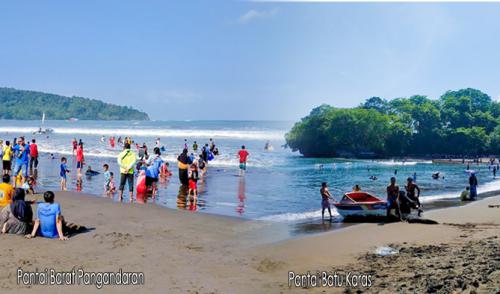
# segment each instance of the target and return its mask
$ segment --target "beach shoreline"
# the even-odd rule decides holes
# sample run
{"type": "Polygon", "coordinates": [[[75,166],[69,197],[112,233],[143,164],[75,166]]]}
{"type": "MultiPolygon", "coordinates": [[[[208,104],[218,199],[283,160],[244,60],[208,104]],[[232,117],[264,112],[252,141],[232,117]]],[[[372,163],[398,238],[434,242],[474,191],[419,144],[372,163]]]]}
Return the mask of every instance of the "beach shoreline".
{"type": "MultiPolygon", "coordinates": [[[[451,248],[462,241],[478,242],[499,233],[500,215],[497,208],[487,208],[493,204],[500,204],[500,196],[489,197],[468,205],[429,212],[425,217],[438,221],[438,225],[395,223],[382,225],[374,223],[357,225],[327,233],[293,238],[278,237],[283,227],[269,222],[242,220],[228,217],[175,210],[148,204],[144,205],[114,202],[109,199],[89,196],[71,192],[56,192],[56,200],[62,204],[62,212],[68,221],[89,227],[89,231],[71,237],[68,241],[40,238],[28,240],[20,236],[4,235],[0,237],[2,245],[6,250],[0,255],[5,269],[0,276],[0,287],[3,293],[23,293],[35,289],[45,292],[59,292],[92,293],[96,291],[96,286],[55,286],[37,285],[28,287],[16,284],[16,271],[19,266],[25,271],[48,268],[64,271],[82,267],[87,271],[142,271],[146,278],[143,286],[103,286],[107,293],[129,293],[133,292],[172,293],[198,292],[203,293],[272,293],[304,290],[293,287],[289,288],[287,279],[289,271],[295,272],[345,270],[358,265],[358,259],[380,246],[438,246],[442,243],[451,248]],[[492,225],[487,229],[482,229],[486,223],[492,225]],[[461,238],[465,231],[468,238],[461,238]]],[[[363,291],[379,289],[382,277],[373,280],[374,287],[363,291]]],[[[319,292],[325,289],[311,287],[308,291],[319,292]]],[[[333,290],[344,291],[342,287],[333,290]]]]}

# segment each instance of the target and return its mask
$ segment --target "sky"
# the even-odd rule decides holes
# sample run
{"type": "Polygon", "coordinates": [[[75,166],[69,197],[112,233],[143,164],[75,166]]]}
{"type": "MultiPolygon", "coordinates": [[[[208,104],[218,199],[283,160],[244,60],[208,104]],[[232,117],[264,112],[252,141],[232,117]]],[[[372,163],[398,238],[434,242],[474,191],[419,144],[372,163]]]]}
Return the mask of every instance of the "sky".
{"type": "Polygon", "coordinates": [[[469,87],[478,88],[498,100],[500,91],[500,3],[325,3],[226,1],[92,1],[0,1],[0,86],[101,99],[107,102],[131,106],[147,112],[154,120],[296,120],[308,114],[312,108],[324,103],[340,107],[357,106],[369,97],[377,96],[389,99],[420,94],[435,99],[446,91],[469,87]]]}

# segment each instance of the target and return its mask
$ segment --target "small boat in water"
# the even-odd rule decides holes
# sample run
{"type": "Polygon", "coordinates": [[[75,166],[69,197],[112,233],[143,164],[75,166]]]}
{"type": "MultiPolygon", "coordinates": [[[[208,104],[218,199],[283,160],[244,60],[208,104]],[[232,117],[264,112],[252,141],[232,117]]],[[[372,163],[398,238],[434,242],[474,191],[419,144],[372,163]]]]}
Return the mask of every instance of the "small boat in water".
{"type": "Polygon", "coordinates": [[[41,124],[38,130],[32,132],[33,135],[42,135],[49,134],[53,133],[53,129],[49,128],[43,128],[45,120],[45,112],[43,112],[41,124]]]}
{"type": "Polygon", "coordinates": [[[387,209],[386,208],[387,202],[380,199],[366,192],[352,192],[344,194],[343,198],[338,202],[334,203],[338,213],[344,217],[385,217],[387,209]]]}

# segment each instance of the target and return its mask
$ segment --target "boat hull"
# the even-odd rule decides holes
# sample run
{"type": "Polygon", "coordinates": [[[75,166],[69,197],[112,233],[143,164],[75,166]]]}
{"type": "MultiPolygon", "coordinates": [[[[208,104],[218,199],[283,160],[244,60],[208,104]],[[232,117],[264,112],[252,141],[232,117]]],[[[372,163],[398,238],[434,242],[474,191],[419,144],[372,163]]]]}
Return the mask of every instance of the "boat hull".
{"type": "Polygon", "coordinates": [[[334,205],[337,211],[341,216],[346,217],[385,217],[387,212],[387,207],[385,202],[379,202],[381,203],[367,204],[360,203],[354,204],[349,204],[335,203],[334,205]]]}

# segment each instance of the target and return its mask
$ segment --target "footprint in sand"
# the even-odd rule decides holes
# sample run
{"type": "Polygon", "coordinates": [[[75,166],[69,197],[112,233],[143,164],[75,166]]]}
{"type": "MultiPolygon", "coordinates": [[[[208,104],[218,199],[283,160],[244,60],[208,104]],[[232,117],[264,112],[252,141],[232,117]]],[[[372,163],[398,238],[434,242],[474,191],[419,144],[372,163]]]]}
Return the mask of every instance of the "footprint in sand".
{"type": "Polygon", "coordinates": [[[198,246],[191,244],[189,244],[185,246],[187,249],[199,252],[203,251],[204,248],[202,246],[198,246]]]}
{"type": "Polygon", "coordinates": [[[259,264],[257,267],[257,271],[265,273],[266,272],[271,272],[279,269],[284,267],[286,264],[285,262],[272,260],[267,258],[264,258],[259,264]]]}

